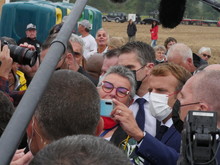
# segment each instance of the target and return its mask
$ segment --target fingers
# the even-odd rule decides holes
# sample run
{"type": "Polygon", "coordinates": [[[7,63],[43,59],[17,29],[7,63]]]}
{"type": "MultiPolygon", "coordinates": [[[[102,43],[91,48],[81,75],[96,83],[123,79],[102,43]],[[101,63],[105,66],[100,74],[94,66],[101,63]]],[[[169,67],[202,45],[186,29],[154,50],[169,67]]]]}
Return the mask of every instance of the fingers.
{"type": "Polygon", "coordinates": [[[0,53],[0,59],[1,63],[0,70],[0,76],[5,77],[7,79],[8,79],[8,75],[11,69],[13,61],[11,57],[10,56],[10,50],[9,50],[7,45],[4,45],[2,51],[0,53]]]}
{"type": "Polygon", "coordinates": [[[21,150],[17,150],[14,155],[12,159],[12,161],[15,161],[19,159],[24,156],[24,149],[19,149],[21,150]]]}
{"type": "Polygon", "coordinates": [[[26,41],[25,43],[18,45],[21,47],[27,48],[31,50],[36,50],[35,46],[27,43],[26,41]]]}
{"type": "Polygon", "coordinates": [[[120,116],[120,113],[123,111],[121,110],[117,110],[117,112],[120,116]]]}
{"type": "Polygon", "coordinates": [[[17,154],[23,152],[24,152],[25,148],[21,149],[16,150],[15,154],[17,154]]]}
{"type": "MultiPolygon", "coordinates": [[[[33,158],[33,156],[31,152],[30,151],[27,153],[22,155],[22,156],[15,160],[14,157],[12,160],[10,164],[11,165],[27,165],[33,158]]],[[[21,155],[21,153],[18,154],[21,155]]]]}

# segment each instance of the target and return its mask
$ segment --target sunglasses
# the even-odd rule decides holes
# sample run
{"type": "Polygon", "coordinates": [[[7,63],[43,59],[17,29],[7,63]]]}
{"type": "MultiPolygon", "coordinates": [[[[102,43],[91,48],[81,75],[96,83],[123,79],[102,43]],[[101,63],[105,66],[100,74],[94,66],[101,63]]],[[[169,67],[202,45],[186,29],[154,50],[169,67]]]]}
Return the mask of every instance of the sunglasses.
{"type": "Polygon", "coordinates": [[[121,87],[116,87],[118,88],[114,87],[114,85],[113,84],[107,81],[103,81],[101,84],[102,88],[104,92],[109,93],[115,88],[116,90],[116,95],[121,98],[122,98],[128,95],[129,94],[129,90],[127,88],[121,87]]]}
{"type": "Polygon", "coordinates": [[[204,58],[205,57],[210,58],[211,56],[206,54],[202,54],[204,58]]]}

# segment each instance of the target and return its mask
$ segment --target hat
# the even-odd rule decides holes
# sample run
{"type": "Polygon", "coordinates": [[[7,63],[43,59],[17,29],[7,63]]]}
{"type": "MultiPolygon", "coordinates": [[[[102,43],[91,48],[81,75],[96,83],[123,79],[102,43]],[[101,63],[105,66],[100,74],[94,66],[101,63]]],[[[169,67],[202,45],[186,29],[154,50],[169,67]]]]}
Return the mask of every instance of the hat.
{"type": "Polygon", "coordinates": [[[79,22],[79,25],[81,25],[90,30],[91,30],[91,26],[92,26],[88,20],[83,20],[79,22]]]}
{"type": "Polygon", "coordinates": [[[36,30],[36,25],[35,25],[31,23],[27,25],[26,30],[26,31],[29,30],[34,30],[32,29],[36,30]]]}

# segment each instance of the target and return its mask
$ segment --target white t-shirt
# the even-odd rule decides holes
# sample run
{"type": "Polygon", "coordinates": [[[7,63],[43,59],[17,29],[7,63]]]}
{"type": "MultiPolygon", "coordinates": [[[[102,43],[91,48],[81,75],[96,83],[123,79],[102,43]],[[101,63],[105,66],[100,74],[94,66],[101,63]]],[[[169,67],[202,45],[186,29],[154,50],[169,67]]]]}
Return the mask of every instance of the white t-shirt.
{"type": "Polygon", "coordinates": [[[93,36],[89,34],[88,36],[84,37],[81,36],[82,40],[83,40],[85,45],[84,48],[84,57],[87,61],[88,59],[88,58],[96,52],[97,52],[97,44],[94,37],[93,36]]]}

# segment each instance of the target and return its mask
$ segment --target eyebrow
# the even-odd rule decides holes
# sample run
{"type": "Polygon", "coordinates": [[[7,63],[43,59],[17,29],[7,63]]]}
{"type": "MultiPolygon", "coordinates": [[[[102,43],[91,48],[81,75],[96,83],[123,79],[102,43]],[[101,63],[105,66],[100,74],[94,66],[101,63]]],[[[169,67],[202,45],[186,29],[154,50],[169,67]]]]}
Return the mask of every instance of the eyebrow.
{"type": "Polygon", "coordinates": [[[163,88],[155,88],[156,91],[167,91],[167,89],[163,88]]]}

